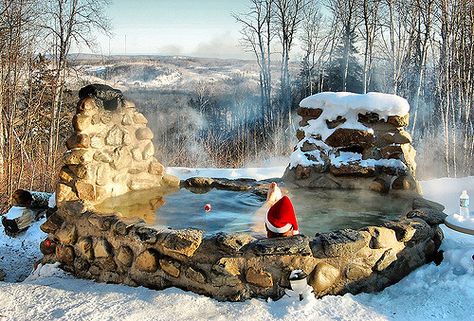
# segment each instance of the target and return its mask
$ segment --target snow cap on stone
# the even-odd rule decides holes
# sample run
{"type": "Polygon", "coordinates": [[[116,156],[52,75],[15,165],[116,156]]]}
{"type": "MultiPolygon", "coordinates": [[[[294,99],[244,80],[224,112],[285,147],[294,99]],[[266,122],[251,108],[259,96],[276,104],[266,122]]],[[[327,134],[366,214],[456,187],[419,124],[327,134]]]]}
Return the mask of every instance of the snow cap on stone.
{"type": "Polygon", "coordinates": [[[377,113],[381,118],[385,118],[388,116],[402,116],[408,113],[410,108],[407,100],[397,95],[373,92],[370,92],[366,94],[359,94],[347,92],[323,92],[307,97],[300,102],[300,107],[309,108],[321,108],[325,110],[334,109],[337,113],[337,114],[342,116],[351,111],[364,111],[377,113]]]}

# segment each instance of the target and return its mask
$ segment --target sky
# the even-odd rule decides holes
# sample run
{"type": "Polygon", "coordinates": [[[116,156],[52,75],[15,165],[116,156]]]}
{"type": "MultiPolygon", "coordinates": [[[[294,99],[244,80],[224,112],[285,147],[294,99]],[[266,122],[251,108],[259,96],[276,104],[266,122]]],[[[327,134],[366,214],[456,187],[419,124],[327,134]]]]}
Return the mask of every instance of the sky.
{"type": "MultiPolygon", "coordinates": [[[[113,54],[147,54],[180,55],[222,58],[253,58],[239,44],[240,35],[239,33],[240,27],[231,14],[247,12],[249,1],[245,0],[113,0],[107,9],[107,14],[111,20],[113,34],[109,41],[109,37],[102,35],[97,36],[98,47],[94,52],[100,54],[113,54]]],[[[74,50],[85,52],[85,48],[78,47],[74,50]]]]}

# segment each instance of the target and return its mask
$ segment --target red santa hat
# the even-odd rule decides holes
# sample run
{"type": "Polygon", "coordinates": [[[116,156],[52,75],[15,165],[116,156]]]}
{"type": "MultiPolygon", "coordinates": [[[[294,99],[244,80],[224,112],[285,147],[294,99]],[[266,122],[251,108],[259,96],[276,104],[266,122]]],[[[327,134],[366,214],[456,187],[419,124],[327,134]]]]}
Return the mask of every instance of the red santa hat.
{"type": "Polygon", "coordinates": [[[294,208],[290,200],[287,196],[283,196],[282,198],[271,207],[267,213],[265,222],[267,229],[275,233],[279,233],[281,234],[286,232],[293,228],[293,235],[299,234],[297,220],[295,214],[294,208]]]}

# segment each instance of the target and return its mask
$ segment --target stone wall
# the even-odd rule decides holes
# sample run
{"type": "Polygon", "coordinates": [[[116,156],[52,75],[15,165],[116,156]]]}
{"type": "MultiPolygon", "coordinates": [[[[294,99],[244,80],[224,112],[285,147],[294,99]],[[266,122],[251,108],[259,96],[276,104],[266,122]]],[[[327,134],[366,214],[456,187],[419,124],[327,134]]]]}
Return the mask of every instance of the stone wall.
{"type": "MultiPolygon", "coordinates": [[[[142,220],[122,217],[119,213],[109,215],[101,214],[97,210],[104,199],[133,191],[158,187],[162,189],[175,188],[180,184],[177,178],[164,174],[162,165],[154,158],[153,135],[144,116],[137,111],[132,103],[125,100],[119,91],[103,85],[92,85],[81,89],[77,113],[73,121],[75,132],[67,143],[69,149],[64,158],[65,164],[61,171],[57,192],[58,208],[40,228],[49,235],[40,245],[44,263],[59,261],[64,269],[78,276],[103,282],[122,283],[134,286],[141,285],[157,289],[173,286],[211,296],[220,300],[242,300],[254,297],[268,297],[279,298],[289,286],[288,278],[292,270],[303,269],[309,276],[308,281],[317,296],[379,290],[398,281],[414,269],[432,260],[444,237],[438,226],[444,219],[443,206],[418,198],[413,201],[413,210],[397,219],[382,226],[371,226],[358,230],[349,229],[318,234],[314,237],[300,235],[286,238],[258,239],[247,233],[228,234],[220,233],[205,238],[203,231],[195,229],[176,230],[151,228],[142,220]]],[[[227,188],[231,190],[247,190],[264,195],[263,185],[246,181],[199,179],[194,178],[182,183],[189,188],[227,188]]],[[[371,118],[365,122],[384,127],[389,126],[371,118]]],[[[298,170],[298,179],[305,172],[304,168],[298,170]]],[[[304,148],[314,148],[308,140],[304,148]]],[[[389,128],[401,128],[399,123],[389,128]]],[[[404,117],[395,121],[402,122],[404,117]]]]}
{"type": "Polygon", "coordinates": [[[289,286],[288,276],[293,269],[303,269],[309,276],[308,281],[317,297],[329,294],[339,294],[377,291],[400,280],[411,271],[433,259],[441,243],[443,235],[438,225],[444,221],[443,207],[421,199],[415,199],[412,210],[398,220],[389,222],[382,226],[371,226],[358,230],[344,230],[318,234],[314,237],[300,236],[271,239],[257,239],[246,233],[229,234],[221,233],[208,237],[203,237],[203,231],[192,229],[179,230],[150,228],[142,221],[125,221],[114,215],[99,215],[81,201],[66,202],[40,227],[49,237],[40,244],[44,255],[43,262],[60,261],[64,269],[78,276],[103,282],[122,283],[134,286],[141,285],[157,289],[173,286],[211,296],[220,300],[242,300],[254,297],[266,297],[279,298],[289,286]]]}
{"type": "Polygon", "coordinates": [[[284,177],[285,181],[304,187],[366,189],[387,193],[391,190],[405,190],[419,192],[419,186],[415,179],[416,175],[415,150],[411,144],[413,139],[405,129],[409,120],[409,114],[401,115],[393,115],[383,118],[376,113],[359,109],[354,111],[353,118],[357,119],[356,124],[348,125],[348,115],[339,115],[331,119],[325,118],[325,107],[317,108],[301,106],[296,112],[301,116],[300,127],[297,131],[298,144],[295,146],[291,162],[286,171],[284,177]],[[311,124],[319,123],[321,127],[315,128],[311,124]],[[328,138],[323,135],[329,131],[328,138]]]}
{"type": "Polygon", "coordinates": [[[64,156],[64,165],[60,172],[56,195],[58,204],[63,202],[81,199],[95,205],[110,197],[121,195],[131,191],[147,189],[155,187],[170,188],[176,188],[179,184],[179,180],[175,177],[166,174],[163,167],[154,156],[153,133],[147,126],[148,121],[135,107],[134,103],[124,99],[121,92],[110,87],[96,84],[85,87],[79,92],[80,100],[77,107],[77,112],[73,119],[74,134],[68,139],[66,144],[68,149],[64,156]]]}

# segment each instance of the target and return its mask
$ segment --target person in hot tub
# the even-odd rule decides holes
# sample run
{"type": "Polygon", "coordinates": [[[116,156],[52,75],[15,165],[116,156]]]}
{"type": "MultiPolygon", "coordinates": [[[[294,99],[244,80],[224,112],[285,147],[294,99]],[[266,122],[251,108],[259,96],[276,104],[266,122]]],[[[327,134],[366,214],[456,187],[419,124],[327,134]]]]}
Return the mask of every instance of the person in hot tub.
{"type": "Polygon", "coordinates": [[[265,232],[259,227],[263,227],[262,220],[264,216],[265,230],[268,238],[293,236],[299,234],[298,225],[293,205],[287,196],[283,196],[281,191],[277,184],[273,182],[270,186],[267,195],[267,200],[260,210],[258,210],[255,217],[254,231],[260,233],[265,232]]]}

